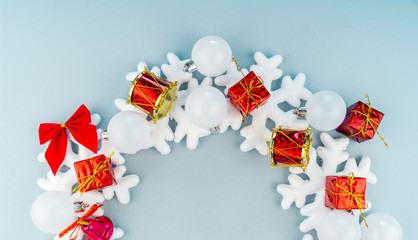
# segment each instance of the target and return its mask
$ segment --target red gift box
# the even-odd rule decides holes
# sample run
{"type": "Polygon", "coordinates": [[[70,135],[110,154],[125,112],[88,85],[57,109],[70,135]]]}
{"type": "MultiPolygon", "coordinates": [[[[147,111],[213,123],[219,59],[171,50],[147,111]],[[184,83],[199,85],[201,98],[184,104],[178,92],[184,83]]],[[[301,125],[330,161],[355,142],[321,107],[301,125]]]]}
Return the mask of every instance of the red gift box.
{"type": "Polygon", "coordinates": [[[244,117],[244,121],[247,115],[256,108],[264,104],[270,96],[270,94],[258,77],[252,70],[251,72],[247,75],[235,85],[228,89],[228,94],[230,101],[234,104],[244,117]]]}
{"type": "Polygon", "coordinates": [[[305,170],[309,162],[309,157],[310,149],[312,142],[312,133],[309,128],[305,130],[296,130],[282,129],[280,127],[274,129],[270,143],[270,156],[272,164],[272,167],[276,166],[287,167],[300,167],[305,170]]]}
{"type": "Polygon", "coordinates": [[[366,208],[365,196],[366,186],[366,178],[355,177],[351,172],[348,176],[327,176],[325,186],[326,184],[325,199],[325,206],[330,208],[350,210],[355,209],[359,209],[361,210],[366,208]]]}
{"type": "Polygon", "coordinates": [[[344,120],[340,126],[336,130],[351,138],[355,140],[359,143],[373,138],[382,119],[384,114],[377,110],[371,107],[370,102],[366,104],[360,101],[352,105],[347,108],[347,114],[344,120]]]}
{"type": "Polygon", "coordinates": [[[89,159],[84,160],[80,161],[74,163],[74,167],[78,180],[79,185],[75,188],[73,192],[81,191],[82,193],[96,189],[100,189],[104,187],[109,186],[116,182],[114,176],[111,160],[110,158],[112,154],[107,157],[102,154],[89,159]]]}

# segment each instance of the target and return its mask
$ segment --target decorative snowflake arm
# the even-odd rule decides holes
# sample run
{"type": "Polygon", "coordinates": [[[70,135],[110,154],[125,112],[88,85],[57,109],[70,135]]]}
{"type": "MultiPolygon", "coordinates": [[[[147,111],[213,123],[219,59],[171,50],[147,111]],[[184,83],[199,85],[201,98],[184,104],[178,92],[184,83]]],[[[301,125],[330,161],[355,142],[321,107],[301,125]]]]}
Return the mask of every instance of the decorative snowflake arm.
{"type": "Polygon", "coordinates": [[[349,143],[349,139],[345,137],[340,138],[336,139],[332,138],[328,133],[323,132],[320,136],[321,141],[324,145],[324,147],[321,146],[317,148],[318,156],[323,160],[322,167],[325,176],[334,174],[335,176],[336,170],[338,165],[348,159],[349,155],[348,153],[344,151],[347,147],[349,143]]]}
{"type": "Polygon", "coordinates": [[[290,76],[285,76],[282,81],[281,87],[278,91],[278,96],[282,96],[282,101],[287,101],[291,106],[296,107],[300,106],[301,102],[301,99],[305,100],[309,99],[312,95],[312,94],[309,90],[304,87],[306,77],[304,74],[300,73],[299,75],[298,73],[293,81],[290,76]]]}
{"type": "MultiPolygon", "coordinates": [[[[147,64],[144,62],[142,61],[138,63],[137,67],[137,71],[128,73],[126,76],[126,80],[130,81],[131,82],[135,79],[137,75],[143,72],[145,67],[147,67],[147,64]]],[[[155,74],[156,76],[160,76],[161,72],[159,68],[155,66],[149,71],[155,74]]]]}
{"type": "Polygon", "coordinates": [[[136,186],[139,182],[140,180],[138,176],[133,174],[131,175],[123,176],[123,175],[126,171],[126,167],[124,166],[118,166],[114,168],[114,173],[117,184],[113,185],[107,187],[102,189],[103,196],[108,200],[114,198],[112,197],[116,194],[117,197],[120,203],[125,204],[129,203],[130,199],[129,189],[136,186]]]}
{"type": "Polygon", "coordinates": [[[319,177],[322,176],[321,170],[316,161],[316,153],[313,148],[310,153],[310,163],[308,167],[306,172],[302,172],[301,168],[290,168],[291,172],[296,172],[288,176],[289,184],[282,184],[278,185],[277,190],[283,197],[281,204],[282,208],[286,209],[290,208],[291,204],[295,202],[296,207],[300,208],[304,206],[306,202],[306,197],[309,195],[314,194],[323,187],[323,179],[319,177]],[[309,178],[309,180],[303,180],[300,176],[296,175],[302,173],[306,174],[309,178]]]}
{"type": "Polygon", "coordinates": [[[73,169],[69,169],[65,172],[58,171],[55,176],[54,176],[52,172],[50,170],[47,174],[47,178],[39,178],[37,182],[38,186],[42,189],[46,191],[61,191],[65,192],[69,194],[72,192],[72,188],[75,183],[77,183],[77,179],[75,171],[73,169]]]}
{"type": "Polygon", "coordinates": [[[228,128],[230,125],[233,130],[238,130],[241,126],[242,120],[242,116],[241,114],[231,102],[227,99],[227,117],[219,126],[219,131],[220,133],[224,133],[228,128]]]}
{"type": "Polygon", "coordinates": [[[270,139],[272,132],[263,125],[252,124],[243,128],[240,132],[241,136],[245,137],[244,141],[240,146],[241,151],[246,152],[255,149],[261,154],[265,156],[269,153],[269,148],[267,144],[266,143],[270,139]]]}
{"type": "Polygon", "coordinates": [[[305,234],[302,239],[303,240],[313,240],[313,239],[312,235],[308,234],[305,234]]]}
{"type": "Polygon", "coordinates": [[[303,220],[299,227],[302,232],[306,232],[310,231],[314,229],[318,226],[320,220],[324,214],[328,213],[332,209],[325,207],[325,188],[323,187],[318,191],[316,192],[315,201],[301,208],[300,212],[302,216],[307,216],[307,218],[303,220]]]}
{"type": "Polygon", "coordinates": [[[112,235],[111,240],[114,240],[122,238],[124,235],[124,231],[120,228],[114,228],[113,234],[112,235]]]}
{"type": "Polygon", "coordinates": [[[172,130],[169,125],[169,118],[168,117],[161,119],[156,123],[152,121],[147,122],[150,124],[151,132],[150,139],[145,147],[145,149],[152,148],[150,147],[155,147],[160,153],[165,155],[169,153],[170,153],[171,150],[169,145],[166,141],[173,141],[174,139],[174,134],[172,130]]]}
{"type": "Polygon", "coordinates": [[[128,103],[127,100],[119,98],[118,98],[114,100],[115,107],[116,106],[120,111],[132,111],[136,112],[145,118],[148,116],[145,112],[136,107],[131,104],[128,103]]]}
{"type": "Polygon", "coordinates": [[[186,144],[188,149],[194,149],[197,147],[199,138],[210,135],[210,130],[208,129],[202,128],[196,125],[188,119],[185,112],[183,108],[177,106],[172,109],[171,114],[176,120],[178,124],[174,133],[174,142],[179,143],[187,134],[187,142],[186,144]]]}
{"type": "Polygon", "coordinates": [[[188,59],[184,60],[180,60],[175,54],[171,52],[167,54],[167,57],[169,64],[162,64],[161,69],[164,74],[167,78],[167,80],[174,82],[177,81],[179,84],[179,86],[183,83],[187,82],[192,79],[192,73],[184,72],[183,70],[184,64],[190,60],[188,59]]]}
{"type": "Polygon", "coordinates": [[[353,172],[355,177],[362,177],[367,178],[367,183],[374,184],[377,182],[377,178],[374,173],[370,171],[371,161],[372,160],[368,157],[362,157],[362,158],[358,166],[357,165],[356,160],[353,158],[348,159],[346,163],[346,165],[343,172],[341,172],[341,175],[347,175],[351,172],[353,172]]]}
{"type": "Polygon", "coordinates": [[[120,153],[120,152],[111,145],[109,141],[105,140],[102,139],[101,144],[101,148],[98,153],[99,154],[105,154],[103,155],[108,156],[112,153],[113,153],[112,158],[111,156],[112,164],[117,165],[122,165],[125,163],[125,159],[120,153]]]}
{"type": "Polygon", "coordinates": [[[256,65],[252,65],[250,69],[252,71],[263,79],[263,83],[266,88],[270,91],[271,91],[272,80],[273,81],[278,79],[282,76],[283,72],[282,70],[277,67],[281,64],[281,63],[283,59],[281,55],[275,55],[270,58],[268,58],[262,53],[258,51],[254,53],[254,58],[256,62],[256,65]]]}

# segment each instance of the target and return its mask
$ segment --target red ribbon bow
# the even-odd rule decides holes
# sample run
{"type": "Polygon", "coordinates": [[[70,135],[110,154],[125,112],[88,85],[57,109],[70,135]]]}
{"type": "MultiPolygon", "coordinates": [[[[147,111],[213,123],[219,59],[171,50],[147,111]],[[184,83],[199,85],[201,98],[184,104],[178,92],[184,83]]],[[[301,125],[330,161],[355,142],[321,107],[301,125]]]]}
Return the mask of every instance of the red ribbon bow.
{"type": "Polygon", "coordinates": [[[91,123],[91,119],[90,112],[85,105],[81,105],[75,113],[64,124],[48,123],[41,123],[39,129],[39,136],[40,144],[42,145],[49,141],[51,141],[45,153],[45,157],[54,175],[55,175],[65,158],[67,147],[67,128],[75,140],[88,149],[97,154],[98,143],[98,139],[96,126],[91,123]]]}

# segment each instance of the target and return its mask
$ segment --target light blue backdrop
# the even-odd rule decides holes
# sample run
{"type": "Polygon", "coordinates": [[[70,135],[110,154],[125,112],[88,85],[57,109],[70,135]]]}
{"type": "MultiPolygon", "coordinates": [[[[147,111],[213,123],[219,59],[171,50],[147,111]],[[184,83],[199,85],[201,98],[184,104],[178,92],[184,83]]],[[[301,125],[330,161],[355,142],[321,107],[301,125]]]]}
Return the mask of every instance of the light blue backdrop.
{"type": "MultiPolygon", "coordinates": [[[[37,127],[42,122],[63,122],[82,102],[103,117],[100,127],[105,128],[111,117],[118,112],[112,101],[117,97],[127,97],[128,83],[124,78],[125,74],[136,69],[136,64],[142,59],[152,66],[167,62],[166,53],[171,51],[183,58],[188,58],[195,41],[204,35],[213,34],[225,37],[242,67],[249,67],[253,62],[253,53],[258,50],[269,55],[280,54],[285,58],[281,67],[286,75],[294,76],[301,71],[307,75],[307,87],[314,92],[326,88],[339,92],[348,104],[363,99],[364,92],[370,95],[373,106],[386,114],[379,130],[391,147],[387,150],[379,138],[361,144],[351,143],[349,153],[358,159],[364,154],[372,158],[372,169],[378,177],[378,184],[368,186],[367,198],[373,202],[373,212],[386,212],[396,217],[403,227],[406,240],[417,239],[417,176],[416,135],[418,72],[418,1],[156,1],[39,1],[1,0],[0,73],[1,139],[1,205],[0,236],[1,240],[18,239],[49,239],[53,237],[36,230],[30,219],[30,208],[33,201],[42,191],[37,187],[36,180],[47,175],[47,165],[38,163],[36,157],[43,148],[38,144],[37,127]]],[[[172,154],[163,157],[154,148],[128,157],[128,172],[139,174],[142,183],[131,191],[131,203],[125,206],[114,200],[106,202],[106,215],[126,231],[124,239],[162,240],[265,239],[295,240],[303,238],[297,227],[303,219],[295,207],[285,211],[280,208],[281,197],[275,190],[277,184],[287,182],[288,170],[284,168],[270,169],[268,159],[253,151],[244,154],[238,150],[243,139],[238,132],[230,131],[224,134],[203,138],[195,151],[186,150],[185,143],[172,144],[172,154]]]]}

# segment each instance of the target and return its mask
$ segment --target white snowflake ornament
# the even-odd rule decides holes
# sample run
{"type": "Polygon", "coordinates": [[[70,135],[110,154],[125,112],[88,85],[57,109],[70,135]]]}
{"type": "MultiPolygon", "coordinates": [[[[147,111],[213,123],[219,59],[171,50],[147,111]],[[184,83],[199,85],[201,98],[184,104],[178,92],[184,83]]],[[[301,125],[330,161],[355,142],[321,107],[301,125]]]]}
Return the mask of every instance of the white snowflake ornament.
{"type": "Polygon", "coordinates": [[[175,54],[171,52],[167,54],[167,59],[169,63],[170,64],[162,64],[161,69],[168,81],[175,82],[177,81],[179,85],[180,85],[192,79],[192,73],[187,72],[183,71],[184,65],[191,59],[181,60],[175,55],[175,54]]]}

